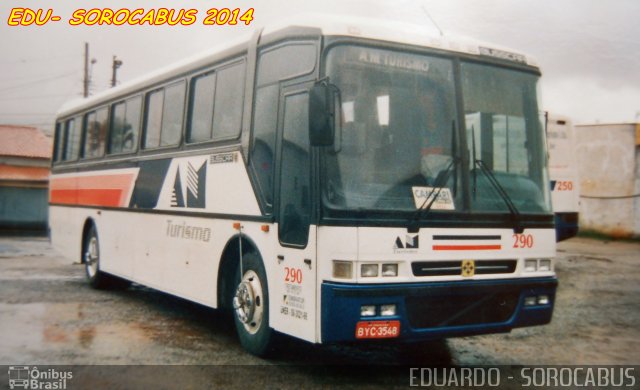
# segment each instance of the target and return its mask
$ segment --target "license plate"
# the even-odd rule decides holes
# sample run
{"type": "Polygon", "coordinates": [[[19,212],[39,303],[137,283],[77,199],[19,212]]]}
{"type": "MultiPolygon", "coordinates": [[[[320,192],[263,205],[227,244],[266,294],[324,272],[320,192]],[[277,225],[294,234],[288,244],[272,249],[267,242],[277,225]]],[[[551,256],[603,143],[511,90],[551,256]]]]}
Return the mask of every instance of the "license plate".
{"type": "Polygon", "coordinates": [[[399,337],[400,333],[400,321],[359,321],[356,326],[356,339],[369,339],[392,338],[399,337]]]}

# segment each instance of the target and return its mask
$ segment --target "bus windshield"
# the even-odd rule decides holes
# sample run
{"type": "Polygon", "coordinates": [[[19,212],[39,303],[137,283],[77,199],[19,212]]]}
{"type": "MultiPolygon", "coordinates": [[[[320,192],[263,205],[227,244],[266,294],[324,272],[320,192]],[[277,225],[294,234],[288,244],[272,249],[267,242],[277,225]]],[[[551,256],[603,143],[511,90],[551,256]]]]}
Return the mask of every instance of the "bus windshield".
{"type": "Polygon", "coordinates": [[[456,99],[456,93],[453,60],[442,57],[358,46],[341,45],[333,48],[328,52],[326,68],[330,82],[339,88],[341,109],[334,147],[326,149],[323,171],[323,200],[326,206],[333,210],[415,211],[428,205],[431,211],[440,213],[471,212],[487,212],[510,213],[509,208],[487,176],[492,175],[508,195],[520,213],[549,213],[543,133],[538,119],[536,89],[537,75],[487,65],[461,64],[462,99],[456,99]],[[458,111],[464,109],[467,133],[465,141],[458,134],[458,111]],[[461,161],[469,161],[469,166],[463,167],[461,161]],[[464,107],[457,107],[460,100],[464,101],[464,107]],[[490,170],[480,169],[480,163],[490,170]],[[467,143],[464,153],[461,146],[467,143]]]}

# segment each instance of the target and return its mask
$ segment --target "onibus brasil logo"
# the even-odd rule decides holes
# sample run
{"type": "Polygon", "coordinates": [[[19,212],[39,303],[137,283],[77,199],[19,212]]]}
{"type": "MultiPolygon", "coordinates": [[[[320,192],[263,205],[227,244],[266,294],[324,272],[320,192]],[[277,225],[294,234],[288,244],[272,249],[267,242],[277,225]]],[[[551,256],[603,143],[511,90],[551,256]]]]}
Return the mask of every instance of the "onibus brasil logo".
{"type": "Polygon", "coordinates": [[[25,389],[35,389],[58,390],[62,390],[67,388],[68,381],[72,379],[73,376],[71,371],[64,371],[53,368],[49,368],[40,370],[36,367],[22,366],[9,366],[8,372],[10,389],[20,388],[25,389]]]}

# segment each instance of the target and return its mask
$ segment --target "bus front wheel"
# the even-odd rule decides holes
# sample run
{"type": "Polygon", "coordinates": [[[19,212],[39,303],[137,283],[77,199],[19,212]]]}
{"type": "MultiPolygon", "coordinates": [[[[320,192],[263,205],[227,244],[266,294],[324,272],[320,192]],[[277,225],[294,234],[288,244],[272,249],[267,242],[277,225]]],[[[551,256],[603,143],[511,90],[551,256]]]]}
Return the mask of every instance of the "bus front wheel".
{"type": "Polygon", "coordinates": [[[252,253],[248,253],[243,256],[241,267],[237,268],[236,287],[232,302],[234,313],[234,320],[241,345],[248,351],[257,356],[265,356],[269,354],[274,337],[274,333],[269,324],[269,302],[267,280],[263,264],[258,255],[252,253]]]}

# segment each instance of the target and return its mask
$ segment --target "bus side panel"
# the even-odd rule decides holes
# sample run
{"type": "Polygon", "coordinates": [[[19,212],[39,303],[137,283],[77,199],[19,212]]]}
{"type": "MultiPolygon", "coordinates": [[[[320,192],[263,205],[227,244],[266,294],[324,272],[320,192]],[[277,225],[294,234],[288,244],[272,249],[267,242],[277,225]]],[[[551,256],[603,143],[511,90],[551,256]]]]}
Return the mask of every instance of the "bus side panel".
{"type": "Polygon", "coordinates": [[[317,233],[318,263],[316,303],[316,309],[318,336],[318,342],[324,339],[324,333],[325,329],[322,326],[322,310],[324,303],[321,297],[321,291],[324,281],[333,280],[339,281],[333,278],[333,261],[349,261],[354,263],[352,270],[355,276],[357,265],[355,265],[358,258],[358,228],[354,227],[344,227],[320,226],[317,233]]]}
{"type": "Polygon", "coordinates": [[[82,258],[82,230],[86,219],[96,214],[84,209],[51,205],[49,208],[49,220],[51,240],[54,249],[68,259],[74,262],[81,262],[82,258]]]}
{"type": "Polygon", "coordinates": [[[269,315],[272,328],[286,334],[311,342],[318,342],[317,328],[316,293],[317,295],[316,282],[319,264],[316,257],[316,235],[317,227],[312,225],[309,232],[309,239],[305,248],[287,247],[277,244],[277,236],[278,226],[274,225],[273,233],[276,246],[275,256],[263,258],[268,279],[270,302],[269,315]]]}

